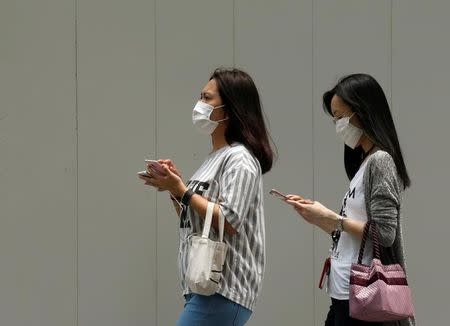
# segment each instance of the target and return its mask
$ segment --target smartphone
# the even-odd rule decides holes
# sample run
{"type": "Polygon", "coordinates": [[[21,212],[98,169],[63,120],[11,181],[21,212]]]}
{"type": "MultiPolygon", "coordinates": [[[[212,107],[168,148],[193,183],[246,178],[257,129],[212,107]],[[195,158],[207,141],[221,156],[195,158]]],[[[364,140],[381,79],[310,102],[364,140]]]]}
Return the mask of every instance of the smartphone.
{"type": "Polygon", "coordinates": [[[150,171],[161,176],[166,176],[166,173],[163,167],[158,161],[154,160],[148,160],[146,159],[145,161],[148,165],[150,171]]]}
{"type": "Polygon", "coordinates": [[[282,200],[286,200],[288,199],[286,195],[282,193],[275,189],[271,189],[269,192],[269,194],[271,194],[273,196],[282,200]]]}
{"type": "Polygon", "coordinates": [[[148,177],[149,177],[149,176],[148,172],[144,170],[145,171],[139,171],[137,174],[141,176],[148,177]]]}

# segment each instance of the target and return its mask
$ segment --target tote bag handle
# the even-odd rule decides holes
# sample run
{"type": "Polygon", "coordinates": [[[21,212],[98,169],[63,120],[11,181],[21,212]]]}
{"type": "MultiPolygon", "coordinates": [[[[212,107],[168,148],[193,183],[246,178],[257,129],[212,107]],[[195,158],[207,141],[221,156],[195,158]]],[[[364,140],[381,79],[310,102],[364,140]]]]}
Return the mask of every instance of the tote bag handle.
{"type": "MultiPolygon", "coordinates": [[[[211,226],[213,213],[214,209],[215,203],[211,202],[208,201],[207,209],[202,233],[202,238],[209,238],[209,234],[211,226]]],[[[224,216],[219,207],[219,242],[223,242],[224,228],[224,220],[225,220],[224,216]]]]}

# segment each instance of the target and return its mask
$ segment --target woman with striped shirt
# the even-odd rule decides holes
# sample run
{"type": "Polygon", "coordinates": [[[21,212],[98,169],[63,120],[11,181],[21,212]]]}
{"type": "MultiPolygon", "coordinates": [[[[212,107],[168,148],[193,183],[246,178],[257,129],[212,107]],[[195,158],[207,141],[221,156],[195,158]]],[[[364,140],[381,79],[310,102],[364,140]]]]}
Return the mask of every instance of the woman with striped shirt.
{"type": "Polygon", "coordinates": [[[253,81],[249,75],[239,69],[216,69],[201,92],[200,99],[194,107],[192,118],[194,126],[202,133],[211,137],[212,150],[203,163],[186,184],[182,181],[181,176],[171,160],[159,160],[165,170],[165,178],[150,172],[150,177],[141,177],[148,185],[170,192],[175,207],[180,218],[180,237],[179,266],[182,290],[186,302],[176,326],[209,325],[244,325],[250,317],[261,289],[264,271],[265,257],[265,236],[262,175],[272,168],[273,154],[264,120],[258,92],[253,81]],[[213,296],[204,296],[193,293],[188,287],[184,279],[186,273],[190,242],[188,237],[195,233],[201,233],[208,202],[215,203],[210,237],[217,237],[218,219],[220,212],[225,218],[225,230],[224,241],[229,246],[218,291],[213,296]]]}

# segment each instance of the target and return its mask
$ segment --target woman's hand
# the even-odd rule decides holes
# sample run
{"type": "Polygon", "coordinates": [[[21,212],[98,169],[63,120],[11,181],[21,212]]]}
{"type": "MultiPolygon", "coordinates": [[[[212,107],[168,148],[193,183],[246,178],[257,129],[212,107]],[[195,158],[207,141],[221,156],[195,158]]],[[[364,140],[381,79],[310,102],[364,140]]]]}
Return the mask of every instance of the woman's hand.
{"type": "Polygon", "coordinates": [[[177,175],[178,177],[182,178],[181,174],[177,169],[173,163],[170,159],[161,159],[156,161],[162,165],[164,164],[167,165],[169,167],[170,171],[177,175]]]}
{"type": "MultiPolygon", "coordinates": [[[[139,173],[138,177],[142,180],[143,180],[145,185],[151,186],[156,188],[156,187],[153,183],[153,178],[154,178],[152,174],[151,173],[147,171],[147,175],[140,175],[139,173]]],[[[163,191],[163,190],[158,188],[157,190],[159,191],[163,191]]]]}
{"type": "MultiPolygon", "coordinates": [[[[164,170],[164,176],[148,171],[148,176],[138,176],[145,181],[145,184],[156,188],[160,191],[169,191],[173,196],[177,197],[181,197],[187,189],[187,188],[184,184],[179,175],[171,171],[170,167],[162,162],[162,166],[164,170]]],[[[175,168],[173,169],[177,172],[175,168]]]]}
{"type": "Polygon", "coordinates": [[[295,201],[299,201],[304,200],[310,203],[313,203],[313,201],[305,199],[301,196],[299,195],[289,194],[285,196],[289,199],[287,200],[295,201]]]}
{"type": "Polygon", "coordinates": [[[338,218],[337,214],[323,205],[319,202],[306,199],[296,195],[288,195],[288,200],[285,201],[294,207],[298,214],[302,216],[304,220],[305,220],[309,223],[317,226],[324,230],[325,232],[330,233],[335,230],[338,218]]]}

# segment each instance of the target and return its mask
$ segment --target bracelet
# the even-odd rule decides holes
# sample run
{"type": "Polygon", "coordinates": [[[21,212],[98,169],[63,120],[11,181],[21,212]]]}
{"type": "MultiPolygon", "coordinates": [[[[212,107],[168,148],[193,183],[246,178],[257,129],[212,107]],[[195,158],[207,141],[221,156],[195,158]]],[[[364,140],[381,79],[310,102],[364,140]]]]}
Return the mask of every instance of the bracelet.
{"type": "Polygon", "coordinates": [[[343,221],[344,223],[344,217],[340,216],[338,216],[338,218],[336,226],[336,231],[339,231],[341,234],[341,232],[344,231],[343,221]]]}
{"type": "Polygon", "coordinates": [[[186,190],[182,196],[180,201],[182,205],[188,206],[191,198],[194,194],[195,193],[191,190],[190,189],[186,190]]]}

